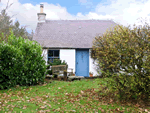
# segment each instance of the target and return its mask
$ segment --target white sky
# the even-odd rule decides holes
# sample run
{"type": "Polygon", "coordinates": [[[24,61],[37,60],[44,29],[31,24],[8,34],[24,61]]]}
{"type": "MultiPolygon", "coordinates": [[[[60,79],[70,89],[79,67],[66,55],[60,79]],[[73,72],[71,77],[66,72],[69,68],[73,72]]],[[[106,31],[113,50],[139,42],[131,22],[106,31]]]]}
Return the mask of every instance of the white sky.
{"type": "MultiPolygon", "coordinates": [[[[58,4],[57,5],[45,3],[43,1],[44,5],[44,12],[47,14],[46,19],[54,20],[55,19],[68,19],[66,20],[73,19],[103,19],[101,20],[107,19],[111,19],[118,23],[125,25],[133,24],[137,22],[137,19],[142,17],[143,18],[145,19],[147,16],[148,20],[150,16],[150,0],[106,0],[106,3],[110,3],[107,5],[105,5],[104,2],[102,3],[97,4],[97,5],[94,12],[89,12],[86,14],[85,15],[80,12],[79,12],[75,15],[68,13],[66,7],[63,7],[58,4]]],[[[35,30],[37,23],[37,13],[40,12],[40,4],[34,5],[33,5],[30,3],[22,4],[17,0],[9,0],[11,1],[9,2],[14,4],[9,8],[8,13],[10,15],[16,15],[12,18],[15,20],[18,19],[21,25],[26,25],[29,30],[35,30]]],[[[7,1],[8,0],[2,0],[0,4],[0,10],[4,9],[6,7],[7,1]]],[[[88,1],[86,0],[80,0],[81,3],[85,3],[88,1]]]]}

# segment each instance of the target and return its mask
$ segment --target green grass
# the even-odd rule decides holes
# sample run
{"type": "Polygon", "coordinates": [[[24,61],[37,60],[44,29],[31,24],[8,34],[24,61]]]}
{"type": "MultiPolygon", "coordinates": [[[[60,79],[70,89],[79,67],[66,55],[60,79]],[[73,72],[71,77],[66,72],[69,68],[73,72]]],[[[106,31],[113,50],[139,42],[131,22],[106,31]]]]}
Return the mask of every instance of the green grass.
{"type": "Polygon", "coordinates": [[[129,106],[125,105],[121,105],[120,103],[114,102],[113,103],[97,98],[99,97],[97,92],[99,91],[101,87],[106,86],[107,82],[105,81],[108,79],[95,79],[93,80],[85,80],[69,82],[61,81],[54,81],[51,83],[40,86],[22,87],[14,88],[7,90],[0,90],[0,113],[7,112],[14,112],[19,113],[22,111],[23,113],[40,112],[69,112],[67,113],[74,112],[100,112],[98,113],[105,112],[121,112],[121,111],[125,113],[132,112],[139,112],[140,110],[139,108],[132,105],[129,106]]]}

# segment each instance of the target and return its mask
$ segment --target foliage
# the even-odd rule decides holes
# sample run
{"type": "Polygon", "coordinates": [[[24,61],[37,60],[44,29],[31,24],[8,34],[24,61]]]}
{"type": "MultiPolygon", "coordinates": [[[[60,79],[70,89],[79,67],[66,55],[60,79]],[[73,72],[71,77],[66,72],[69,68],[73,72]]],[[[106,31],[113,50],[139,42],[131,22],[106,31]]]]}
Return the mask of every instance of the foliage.
{"type": "Polygon", "coordinates": [[[16,79],[19,78],[20,78],[21,74],[20,76],[21,71],[20,69],[23,65],[22,66],[22,61],[23,59],[22,58],[21,51],[16,48],[13,46],[6,43],[1,43],[0,46],[0,89],[9,88],[13,86],[17,85],[17,83],[16,79]]]}
{"type": "Polygon", "coordinates": [[[9,33],[9,29],[13,27],[12,22],[14,21],[12,21],[10,16],[7,15],[6,10],[2,10],[0,16],[0,27],[1,25],[0,30],[0,36],[3,32],[4,37],[3,35],[3,40],[8,40],[6,38],[8,37],[6,35],[10,34],[9,33]]]}
{"type": "Polygon", "coordinates": [[[47,74],[52,75],[52,70],[47,70],[47,74]]]}
{"type": "Polygon", "coordinates": [[[0,65],[0,89],[8,88],[17,85],[34,85],[40,83],[38,82],[43,83],[44,81],[46,69],[45,60],[44,62],[42,55],[41,57],[42,51],[42,50],[41,46],[37,43],[33,41],[27,40],[29,39],[24,39],[21,37],[17,37],[13,35],[13,33],[11,33],[11,34],[8,38],[8,39],[7,43],[3,41],[4,42],[0,43],[0,60],[1,58],[0,65]]]}
{"type": "Polygon", "coordinates": [[[146,24],[141,27],[135,25],[133,29],[129,28],[131,27],[125,27],[120,25],[116,26],[113,30],[107,31],[103,36],[97,37],[96,37],[94,42],[93,45],[92,55],[94,59],[98,62],[99,66],[102,71],[102,75],[105,76],[113,76],[114,81],[112,85],[119,93],[120,100],[121,99],[133,99],[137,100],[140,99],[144,100],[148,100],[150,92],[150,40],[150,29],[149,25],[146,24]]]}
{"type": "Polygon", "coordinates": [[[18,37],[20,36],[24,38],[25,39],[27,39],[32,40],[33,36],[33,30],[31,34],[27,32],[26,27],[27,26],[20,26],[19,20],[18,22],[17,20],[14,24],[12,29],[15,36],[18,37]]]}
{"type": "Polygon", "coordinates": [[[0,41],[0,42],[5,41],[7,41],[8,37],[10,34],[10,30],[11,28],[13,32],[16,37],[19,37],[20,36],[24,38],[24,39],[28,39],[27,38],[31,40],[32,40],[33,35],[33,31],[32,34],[28,33],[25,26],[20,26],[20,25],[19,21],[14,22],[14,25],[13,22],[12,17],[7,14],[7,11],[9,7],[11,7],[12,4],[8,5],[7,4],[6,8],[1,11],[0,16],[0,27],[1,25],[0,30],[0,37],[2,37],[0,41]],[[3,36],[2,34],[3,32],[3,36]]]}
{"type": "Polygon", "coordinates": [[[59,59],[54,59],[54,61],[53,62],[49,62],[50,66],[57,65],[67,65],[67,64],[64,59],[63,61],[59,59]]]}
{"type": "Polygon", "coordinates": [[[93,72],[90,72],[88,73],[93,75],[93,72]]]}
{"type": "Polygon", "coordinates": [[[50,66],[57,65],[67,65],[67,69],[68,68],[67,61],[66,63],[64,59],[63,61],[59,59],[54,59],[54,61],[52,62],[48,62],[47,69],[48,69],[47,72],[49,75],[52,75],[52,69],[51,71],[50,66]]]}

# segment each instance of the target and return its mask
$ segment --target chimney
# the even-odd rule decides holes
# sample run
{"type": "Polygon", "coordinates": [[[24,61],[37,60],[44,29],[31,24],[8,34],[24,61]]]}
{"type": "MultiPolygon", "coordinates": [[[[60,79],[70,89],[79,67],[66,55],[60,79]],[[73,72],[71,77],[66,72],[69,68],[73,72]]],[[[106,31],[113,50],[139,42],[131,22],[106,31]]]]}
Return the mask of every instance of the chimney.
{"type": "Polygon", "coordinates": [[[45,22],[45,19],[46,15],[43,11],[44,5],[42,4],[40,4],[40,13],[36,14],[38,15],[38,22],[45,22]]]}
{"type": "Polygon", "coordinates": [[[44,13],[43,12],[44,5],[42,4],[40,4],[40,13],[44,13]]]}

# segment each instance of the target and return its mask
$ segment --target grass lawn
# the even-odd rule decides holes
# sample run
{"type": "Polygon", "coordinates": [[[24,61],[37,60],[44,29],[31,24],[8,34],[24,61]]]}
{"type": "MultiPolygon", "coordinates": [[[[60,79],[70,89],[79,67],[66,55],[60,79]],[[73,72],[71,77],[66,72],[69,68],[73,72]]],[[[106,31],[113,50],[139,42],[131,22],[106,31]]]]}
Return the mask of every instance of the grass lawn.
{"type": "Polygon", "coordinates": [[[99,78],[101,79],[87,80],[75,81],[71,82],[59,81],[52,81],[52,83],[45,84],[41,86],[21,87],[14,88],[7,90],[0,90],[0,113],[3,112],[24,113],[39,112],[37,113],[56,112],[63,112],[67,113],[74,112],[96,112],[100,113],[103,112],[126,113],[131,112],[135,113],[140,112],[148,112],[149,108],[142,108],[138,106],[134,105],[123,105],[110,99],[110,101],[106,101],[99,97],[97,92],[99,91],[101,87],[106,86],[107,82],[105,81],[108,79],[99,78]]]}

